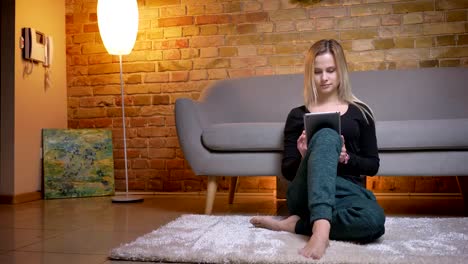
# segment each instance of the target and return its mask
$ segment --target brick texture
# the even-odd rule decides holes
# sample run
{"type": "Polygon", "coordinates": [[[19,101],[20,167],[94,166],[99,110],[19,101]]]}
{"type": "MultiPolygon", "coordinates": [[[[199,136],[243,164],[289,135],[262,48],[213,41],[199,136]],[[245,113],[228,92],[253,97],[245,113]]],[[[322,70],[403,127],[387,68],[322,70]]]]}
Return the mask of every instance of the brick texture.
{"type": "MultiPolygon", "coordinates": [[[[183,97],[197,99],[204,88],[216,80],[261,75],[283,74],[301,72],[305,52],[311,43],[322,38],[335,38],[343,44],[351,71],[401,69],[435,67],[468,67],[468,0],[334,0],[307,6],[292,4],[286,0],[212,0],[199,2],[190,0],[139,0],[140,22],[137,40],[132,53],[123,57],[123,66],[126,95],[124,101],[126,105],[130,187],[131,191],[203,191],[206,187],[206,177],[196,177],[184,159],[178,143],[174,117],[174,101],[183,97]]],[[[124,189],[124,170],[119,67],[118,58],[107,53],[100,36],[97,24],[96,1],[75,0],[66,2],[66,38],[68,94],[68,123],[70,128],[107,128],[113,131],[116,186],[118,191],[124,189]]],[[[368,180],[369,189],[381,192],[458,192],[453,177],[418,178],[414,177],[373,177],[368,180]]],[[[275,188],[275,177],[248,177],[239,179],[239,192],[273,192],[275,188]]],[[[219,177],[219,190],[228,190],[229,177],[219,177]]]]}

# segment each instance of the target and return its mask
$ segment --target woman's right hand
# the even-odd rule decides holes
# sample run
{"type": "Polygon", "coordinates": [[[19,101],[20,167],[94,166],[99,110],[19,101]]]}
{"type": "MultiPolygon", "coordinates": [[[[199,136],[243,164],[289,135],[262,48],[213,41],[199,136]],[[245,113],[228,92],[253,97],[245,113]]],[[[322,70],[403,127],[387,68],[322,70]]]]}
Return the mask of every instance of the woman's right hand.
{"type": "Polygon", "coordinates": [[[300,136],[297,141],[297,148],[299,151],[302,157],[304,157],[307,151],[307,141],[305,131],[304,129],[302,133],[300,136]]]}

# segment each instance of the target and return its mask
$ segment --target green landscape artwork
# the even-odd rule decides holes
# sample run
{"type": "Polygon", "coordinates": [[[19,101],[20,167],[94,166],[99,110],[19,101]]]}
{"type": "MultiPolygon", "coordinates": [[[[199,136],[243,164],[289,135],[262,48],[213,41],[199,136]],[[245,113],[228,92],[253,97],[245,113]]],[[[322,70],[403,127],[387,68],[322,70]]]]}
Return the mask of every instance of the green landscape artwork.
{"type": "Polygon", "coordinates": [[[110,130],[102,129],[43,129],[43,151],[44,199],[68,198],[77,197],[102,196],[114,194],[114,169],[112,139],[112,134],[110,130]]]}

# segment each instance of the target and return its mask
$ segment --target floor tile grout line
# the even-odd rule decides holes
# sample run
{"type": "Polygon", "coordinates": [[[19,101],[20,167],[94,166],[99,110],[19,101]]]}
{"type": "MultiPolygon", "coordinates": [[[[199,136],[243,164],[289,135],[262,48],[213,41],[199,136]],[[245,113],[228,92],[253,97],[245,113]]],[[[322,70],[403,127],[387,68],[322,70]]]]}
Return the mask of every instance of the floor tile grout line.
{"type": "Polygon", "coordinates": [[[46,253],[55,254],[72,255],[78,255],[95,256],[108,256],[107,254],[99,253],[82,253],[64,252],[46,251],[40,251],[22,250],[14,250],[10,252],[15,252],[32,253],[46,253]]]}

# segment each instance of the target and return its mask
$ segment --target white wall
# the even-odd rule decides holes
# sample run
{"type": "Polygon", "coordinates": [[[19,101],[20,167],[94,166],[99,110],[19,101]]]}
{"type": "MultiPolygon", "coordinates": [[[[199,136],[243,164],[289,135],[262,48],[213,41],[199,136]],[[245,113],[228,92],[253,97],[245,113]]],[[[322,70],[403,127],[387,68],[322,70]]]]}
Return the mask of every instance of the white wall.
{"type": "Polygon", "coordinates": [[[45,69],[41,63],[35,63],[31,75],[24,74],[25,63],[22,59],[21,50],[18,44],[15,48],[15,134],[14,144],[15,148],[14,159],[14,195],[34,192],[41,189],[42,176],[40,155],[41,141],[41,129],[46,128],[67,128],[66,68],[65,19],[65,0],[16,0],[16,14],[15,31],[16,39],[20,39],[22,27],[31,27],[53,37],[54,45],[53,63],[50,68],[52,85],[48,88],[45,87],[45,69]]]}

